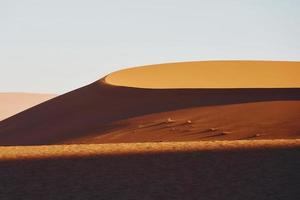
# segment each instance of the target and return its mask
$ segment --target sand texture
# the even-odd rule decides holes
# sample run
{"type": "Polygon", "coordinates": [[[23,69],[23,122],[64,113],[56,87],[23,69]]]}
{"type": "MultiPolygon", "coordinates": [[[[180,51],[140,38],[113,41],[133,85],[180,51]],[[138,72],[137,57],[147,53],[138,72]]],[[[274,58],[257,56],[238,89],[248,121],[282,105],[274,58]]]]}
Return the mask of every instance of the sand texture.
{"type": "Polygon", "coordinates": [[[300,199],[300,193],[299,189],[300,181],[299,167],[300,145],[299,140],[282,140],[272,141],[259,140],[255,141],[193,142],[185,143],[155,143],[88,145],[63,145],[31,147],[0,147],[0,176],[0,199],[7,199],[150,199],[243,199],[247,200],[258,199],[270,200],[277,199],[300,199]]]}

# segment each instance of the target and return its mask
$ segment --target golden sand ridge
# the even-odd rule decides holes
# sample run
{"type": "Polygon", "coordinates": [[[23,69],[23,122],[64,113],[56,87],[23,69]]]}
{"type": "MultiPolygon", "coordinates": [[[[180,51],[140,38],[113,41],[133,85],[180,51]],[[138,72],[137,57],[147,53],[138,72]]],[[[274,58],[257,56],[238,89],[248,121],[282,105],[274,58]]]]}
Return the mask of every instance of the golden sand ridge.
{"type": "Polygon", "coordinates": [[[153,88],[157,89],[178,88],[300,88],[300,62],[276,61],[202,61],[200,62],[185,62],[161,64],[131,68],[118,71],[110,74],[104,79],[109,83],[115,85],[140,88],[153,88]]]}
{"type": "Polygon", "coordinates": [[[233,150],[243,151],[269,149],[291,149],[300,148],[300,139],[278,139],[276,140],[257,140],[253,141],[249,140],[225,141],[218,141],[170,142],[123,143],[101,144],[54,145],[28,146],[20,146],[0,147],[0,160],[4,160],[37,159],[67,157],[80,157],[103,156],[124,155],[147,154],[181,153],[203,152],[212,151],[235,151],[233,150]]]}

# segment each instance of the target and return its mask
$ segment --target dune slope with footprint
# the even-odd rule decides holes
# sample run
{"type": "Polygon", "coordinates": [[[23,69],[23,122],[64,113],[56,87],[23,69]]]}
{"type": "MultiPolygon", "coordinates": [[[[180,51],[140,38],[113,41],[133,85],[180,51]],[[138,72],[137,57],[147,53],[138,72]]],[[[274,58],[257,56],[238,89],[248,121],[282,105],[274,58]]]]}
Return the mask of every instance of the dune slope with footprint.
{"type": "Polygon", "coordinates": [[[298,101],[270,101],[268,102],[246,103],[240,104],[196,107],[166,112],[151,114],[119,121],[108,125],[107,130],[102,133],[95,134],[90,136],[68,141],[65,143],[108,143],[131,142],[155,142],[178,141],[218,140],[234,140],[257,139],[280,139],[284,138],[288,139],[299,138],[300,104],[298,101]]]}

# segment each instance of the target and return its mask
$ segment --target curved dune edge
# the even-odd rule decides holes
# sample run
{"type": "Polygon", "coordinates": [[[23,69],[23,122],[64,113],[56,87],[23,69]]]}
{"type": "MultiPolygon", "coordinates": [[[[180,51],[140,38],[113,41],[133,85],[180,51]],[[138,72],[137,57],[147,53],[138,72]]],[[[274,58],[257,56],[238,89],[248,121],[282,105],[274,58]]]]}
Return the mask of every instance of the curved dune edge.
{"type": "Polygon", "coordinates": [[[76,157],[95,156],[116,155],[139,154],[173,153],[186,152],[209,151],[216,151],[239,150],[247,151],[253,149],[261,149],[300,148],[300,139],[278,139],[276,140],[259,140],[251,141],[247,140],[229,141],[212,141],[190,142],[165,142],[129,143],[101,144],[88,144],[66,145],[53,145],[31,146],[20,146],[0,147],[0,160],[13,160],[58,157],[76,157]]]}
{"type": "Polygon", "coordinates": [[[185,62],[160,64],[138,67],[130,68],[114,72],[104,78],[104,82],[110,85],[137,88],[150,89],[177,89],[200,88],[283,88],[300,88],[300,62],[282,61],[198,61],[196,62],[185,62]]]}

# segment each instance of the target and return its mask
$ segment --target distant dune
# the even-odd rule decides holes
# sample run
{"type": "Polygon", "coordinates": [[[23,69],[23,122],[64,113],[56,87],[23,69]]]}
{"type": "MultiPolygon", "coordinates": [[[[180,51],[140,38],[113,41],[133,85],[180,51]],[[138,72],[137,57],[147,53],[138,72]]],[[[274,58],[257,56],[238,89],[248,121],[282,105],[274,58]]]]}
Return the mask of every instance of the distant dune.
{"type": "Polygon", "coordinates": [[[209,62],[196,62],[168,64],[129,69],[114,73],[94,83],[53,99],[1,122],[0,127],[0,145],[28,145],[70,143],[90,143],[156,141],[224,140],[272,138],[300,138],[299,116],[300,104],[300,62],[216,61],[209,62]]]}
{"type": "Polygon", "coordinates": [[[55,95],[53,94],[44,94],[24,93],[0,93],[0,121],[4,119],[12,116],[29,108],[55,97],[55,95]]]}

